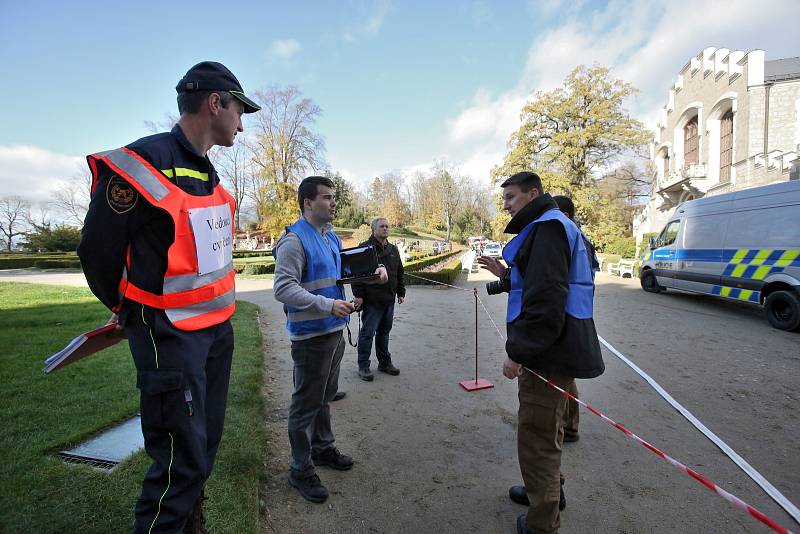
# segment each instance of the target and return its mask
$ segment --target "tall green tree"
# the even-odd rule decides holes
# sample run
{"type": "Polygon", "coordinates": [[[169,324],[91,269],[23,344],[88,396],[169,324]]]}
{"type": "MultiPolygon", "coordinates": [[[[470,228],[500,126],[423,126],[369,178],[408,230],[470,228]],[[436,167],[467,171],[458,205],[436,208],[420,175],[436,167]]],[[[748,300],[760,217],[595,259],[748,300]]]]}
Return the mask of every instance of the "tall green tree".
{"type": "Polygon", "coordinates": [[[546,190],[556,194],[566,194],[575,200],[579,220],[593,239],[616,233],[620,236],[624,229],[620,205],[614,201],[614,195],[600,190],[597,183],[601,169],[613,168],[624,155],[641,152],[653,136],[642,123],[630,115],[625,106],[625,99],[638,92],[632,85],[612,77],[608,68],[598,66],[588,67],[580,64],[565,78],[563,86],[549,92],[536,91],[532,101],[524,106],[521,113],[521,127],[511,135],[508,144],[508,151],[502,164],[492,170],[493,184],[519,171],[534,170],[541,176],[546,190]]]}

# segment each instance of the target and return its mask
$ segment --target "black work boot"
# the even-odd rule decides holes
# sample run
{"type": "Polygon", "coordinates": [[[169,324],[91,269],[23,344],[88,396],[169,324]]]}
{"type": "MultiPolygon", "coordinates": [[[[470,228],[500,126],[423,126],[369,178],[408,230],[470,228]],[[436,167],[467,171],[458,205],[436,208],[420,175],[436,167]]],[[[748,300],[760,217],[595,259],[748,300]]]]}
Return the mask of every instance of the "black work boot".
{"type": "MultiPolygon", "coordinates": [[[[509,498],[515,503],[527,506],[531,505],[524,485],[516,485],[509,488],[509,498]]],[[[566,508],[566,503],[562,479],[560,489],[559,510],[562,511],[566,508]]]]}
{"type": "Polygon", "coordinates": [[[346,396],[346,392],[342,391],[337,391],[337,392],[333,398],[332,401],[334,402],[338,401],[342,399],[346,396]]]}
{"type": "Polygon", "coordinates": [[[207,534],[208,532],[205,527],[205,520],[203,510],[203,502],[206,498],[202,490],[201,494],[198,498],[191,513],[184,526],[183,533],[186,534],[207,534]]]}
{"type": "Polygon", "coordinates": [[[393,365],[391,361],[389,361],[384,363],[380,363],[378,367],[378,371],[394,376],[400,375],[400,370],[393,365]]]}
{"type": "Polygon", "coordinates": [[[352,458],[349,456],[341,454],[335,446],[317,453],[312,452],[312,460],[315,466],[327,466],[338,470],[345,471],[351,469],[354,463],[352,458]]]}
{"type": "Polygon", "coordinates": [[[289,474],[288,481],[290,485],[297,489],[301,496],[307,500],[314,503],[321,503],[325,501],[329,495],[328,491],[322,483],[319,477],[315,474],[305,478],[299,479],[295,479],[289,474]]]}
{"type": "Polygon", "coordinates": [[[364,381],[373,381],[374,377],[374,376],[369,368],[359,368],[358,373],[360,379],[364,381]]]}

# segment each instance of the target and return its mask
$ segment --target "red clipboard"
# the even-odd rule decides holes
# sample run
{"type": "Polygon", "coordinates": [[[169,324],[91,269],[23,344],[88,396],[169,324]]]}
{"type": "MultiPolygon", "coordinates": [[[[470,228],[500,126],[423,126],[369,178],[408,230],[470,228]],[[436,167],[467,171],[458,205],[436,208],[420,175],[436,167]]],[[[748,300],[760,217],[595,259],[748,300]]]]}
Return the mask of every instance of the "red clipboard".
{"type": "Polygon", "coordinates": [[[75,338],[65,347],[45,360],[45,366],[42,372],[48,374],[74,362],[101,351],[120,342],[124,339],[122,332],[117,330],[118,323],[115,322],[104,325],[92,330],[79,335],[75,338]]]}

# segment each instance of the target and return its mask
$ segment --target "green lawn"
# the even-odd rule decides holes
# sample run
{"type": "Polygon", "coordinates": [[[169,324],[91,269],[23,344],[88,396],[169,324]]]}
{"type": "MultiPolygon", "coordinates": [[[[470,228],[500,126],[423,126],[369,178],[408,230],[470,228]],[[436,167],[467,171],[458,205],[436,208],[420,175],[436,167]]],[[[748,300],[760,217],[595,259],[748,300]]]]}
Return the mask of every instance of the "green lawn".
{"type": "MultiPolygon", "coordinates": [[[[104,353],[77,363],[46,377],[41,371],[43,359],[66,344],[74,336],[105,321],[111,314],[85,289],[0,282],[0,346],[7,347],[0,355],[0,446],[7,458],[0,466],[0,532],[69,532],[92,533],[127,532],[132,528],[134,503],[149,460],[142,450],[109,474],[85,466],[65,465],[53,454],[129,417],[138,411],[138,392],[135,387],[135,372],[126,342],[109,349],[104,353]]],[[[262,344],[255,305],[239,302],[234,322],[236,341],[225,432],[213,473],[206,490],[208,523],[214,532],[256,532],[259,520],[258,495],[267,449],[267,437],[264,425],[262,388],[263,378],[262,344]]]]}

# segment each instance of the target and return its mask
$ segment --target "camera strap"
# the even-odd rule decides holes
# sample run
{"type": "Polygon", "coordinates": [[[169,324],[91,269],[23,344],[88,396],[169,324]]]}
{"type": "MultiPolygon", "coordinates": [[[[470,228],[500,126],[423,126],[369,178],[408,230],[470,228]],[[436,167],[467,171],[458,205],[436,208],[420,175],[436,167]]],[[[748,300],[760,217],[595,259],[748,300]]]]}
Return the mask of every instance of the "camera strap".
{"type": "MultiPolygon", "coordinates": [[[[352,337],[352,333],[349,326],[349,321],[346,325],[348,341],[348,344],[356,349],[358,346],[358,340],[353,344],[352,337]]],[[[360,310],[356,312],[358,317],[358,334],[360,334],[361,326],[361,312],[360,310]]],[[[358,339],[358,337],[355,338],[358,339]]]]}

